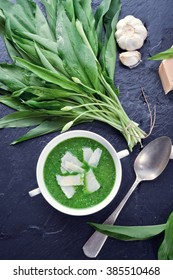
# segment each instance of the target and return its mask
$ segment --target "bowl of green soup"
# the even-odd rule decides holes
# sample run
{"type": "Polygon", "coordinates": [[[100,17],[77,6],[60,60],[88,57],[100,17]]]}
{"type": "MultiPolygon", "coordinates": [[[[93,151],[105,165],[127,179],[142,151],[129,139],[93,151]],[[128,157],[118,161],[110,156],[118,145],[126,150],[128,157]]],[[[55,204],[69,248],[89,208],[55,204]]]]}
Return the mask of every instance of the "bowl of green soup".
{"type": "Polygon", "coordinates": [[[38,188],[29,192],[31,197],[41,193],[48,203],[56,209],[66,214],[79,216],[92,214],[104,208],[113,200],[119,189],[122,177],[122,169],[120,159],[129,154],[128,150],[124,150],[118,153],[106,139],[95,133],[88,131],[76,130],[61,134],[51,140],[46,146],[41,153],[37,163],[36,174],[37,178],[38,188]]]}

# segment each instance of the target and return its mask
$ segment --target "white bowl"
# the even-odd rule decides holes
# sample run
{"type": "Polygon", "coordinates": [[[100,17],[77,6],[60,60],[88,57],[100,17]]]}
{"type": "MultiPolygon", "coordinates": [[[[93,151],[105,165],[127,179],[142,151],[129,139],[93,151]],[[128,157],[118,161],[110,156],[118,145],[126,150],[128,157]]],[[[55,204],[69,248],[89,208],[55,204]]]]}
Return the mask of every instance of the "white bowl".
{"type": "Polygon", "coordinates": [[[41,193],[48,203],[56,209],[64,213],[71,215],[80,216],[92,214],[102,209],[108,205],[113,199],[117,193],[119,189],[121,183],[122,175],[122,169],[120,159],[121,158],[129,154],[128,150],[125,150],[118,153],[116,151],[113,147],[107,140],[95,133],[87,131],[81,130],[76,130],[74,131],[66,132],[52,139],[46,146],[41,153],[37,165],[36,172],[37,180],[39,188],[38,188],[29,192],[31,197],[41,193]],[[45,162],[50,152],[60,143],[66,140],[72,138],[76,137],[83,137],[92,139],[98,142],[104,146],[108,151],[112,157],[115,165],[116,172],[116,176],[114,185],[111,191],[107,197],[103,201],[98,204],[88,208],[77,209],[75,208],[70,208],[59,203],[49,192],[45,184],[43,173],[45,162]]]}

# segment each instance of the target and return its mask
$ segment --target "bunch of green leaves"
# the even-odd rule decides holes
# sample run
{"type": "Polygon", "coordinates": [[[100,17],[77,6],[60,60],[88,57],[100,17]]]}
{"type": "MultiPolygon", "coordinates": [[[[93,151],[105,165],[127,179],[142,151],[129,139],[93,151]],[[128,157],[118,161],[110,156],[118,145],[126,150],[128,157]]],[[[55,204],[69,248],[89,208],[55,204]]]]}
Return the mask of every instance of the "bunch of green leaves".
{"type": "Polygon", "coordinates": [[[38,5],[32,0],[16,0],[15,4],[8,0],[0,0],[0,32],[4,39],[6,47],[11,58],[13,64],[0,64],[0,102],[18,111],[0,119],[0,128],[9,127],[22,127],[35,126],[28,133],[13,142],[13,144],[48,133],[59,130],[66,131],[74,124],[96,120],[104,122],[112,126],[121,132],[125,138],[130,149],[137,143],[146,136],[136,123],[129,119],[119,100],[119,90],[114,85],[114,76],[116,57],[116,45],[114,35],[121,7],[120,0],[103,0],[94,14],[91,5],[91,0],[42,0],[43,13],[38,5]]]}
{"type": "Polygon", "coordinates": [[[157,225],[143,226],[121,226],[101,224],[93,223],[89,223],[93,228],[102,233],[113,238],[118,239],[124,241],[130,241],[145,240],[153,237],[156,236],[161,233],[164,232],[164,239],[160,246],[159,250],[158,251],[158,259],[161,260],[173,260],[173,211],[168,218],[167,222],[164,224],[157,225]]]}

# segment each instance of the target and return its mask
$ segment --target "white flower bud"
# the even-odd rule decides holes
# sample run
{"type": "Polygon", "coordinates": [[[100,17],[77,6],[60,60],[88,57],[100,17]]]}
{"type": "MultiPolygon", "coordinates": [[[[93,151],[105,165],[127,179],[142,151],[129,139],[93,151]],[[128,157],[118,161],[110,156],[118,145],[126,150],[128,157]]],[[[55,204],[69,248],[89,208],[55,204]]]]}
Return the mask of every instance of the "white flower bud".
{"type": "Polygon", "coordinates": [[[72,127],[70,126],[72,126],[74,122],[72,121],[69,122],[63,127],[61,133],[62,131],[62,133],[66,131],[70,128],[72,127]]]}
{"type": "Polygon", "coordinates": [[[71,106],[66,106],[62,108],[61,107],[61,111],[69,111],[73,109],[73,107],[71,106]]]}
{"type": "Polygon", "coordinates": [[[80,84],[82,84],[82,82],[80,81],[81,80],[75,77],[72,77],[72,79],[75,83],[80,84]]]}

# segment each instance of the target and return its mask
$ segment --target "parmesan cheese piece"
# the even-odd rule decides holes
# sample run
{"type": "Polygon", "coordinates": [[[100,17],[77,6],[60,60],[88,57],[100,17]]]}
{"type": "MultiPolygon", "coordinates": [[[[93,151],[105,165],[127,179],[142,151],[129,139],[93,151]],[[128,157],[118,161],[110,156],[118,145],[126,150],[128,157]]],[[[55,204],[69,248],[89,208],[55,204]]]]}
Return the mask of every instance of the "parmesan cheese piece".
{"type": "Polygon", "coordinates": [[[97,191],[100,187],[100,185],[96,178],[94,173],[93,172],[91,168],[86,174],[85,183],[86,181],[86,187],[87,191],[91,193],[97,191]]]}
{"type": "Polygon", "coordinates": [[[68,199],[72,198],[75,193],[75,191],[76,191],[74,186],[70,186],[66,187],[60,186],[61,189],[65,195],[68,199]]]}
{"type": "Polygon", "coordinates": [[[83,166],[82,165],[82,164],[72,153],[68,152],[67,151],[63,157],[62,156],[61,163],[61,171],[63,174],[68,172],[72,172],[70,168],[67,167],[65,163],[68,162],[70,162],[75,165],[79,167],[83,166]]]}
{"type": "Polygon", "coordinates": [[[172,89],[173,91],[173,58],[168,59],[164,60],[163,60],[161,64],[160,65],[159,70],[159,74],[162,84],[165,94],[169,93],[172,89]]]}
{"type": "Polygon", "coordinates": [[[62,187],[77,186],[83,185],[83,176],[80,174],[76,175],[71,175],[65,176],[57,175],[56,178],[59,185],[60,186],[62,187]]]}
{"type": "Polygon", "coordinates": [[[68,161],[65,161],[64,164],[61,165],[61,167],[65,170],[70,173],[76,172],[79,173],[83,173],[84,171],[84,169],[77,165],[72,162],[68,161]]]}
{"type": "Polygon", "coordinates": [[[99,163],[102,152],[102,150],[98,148],[92,153],[92,154],[89,160],[88,164],[92,167],[97,167],[99,163]]]}
{"type": "Polygon", "coordinates": [[[81,150],[83,150],[83,157],[84,161],[88,163],[93,153],[93,150],[90,148],[85,147],[81,150]]]}

